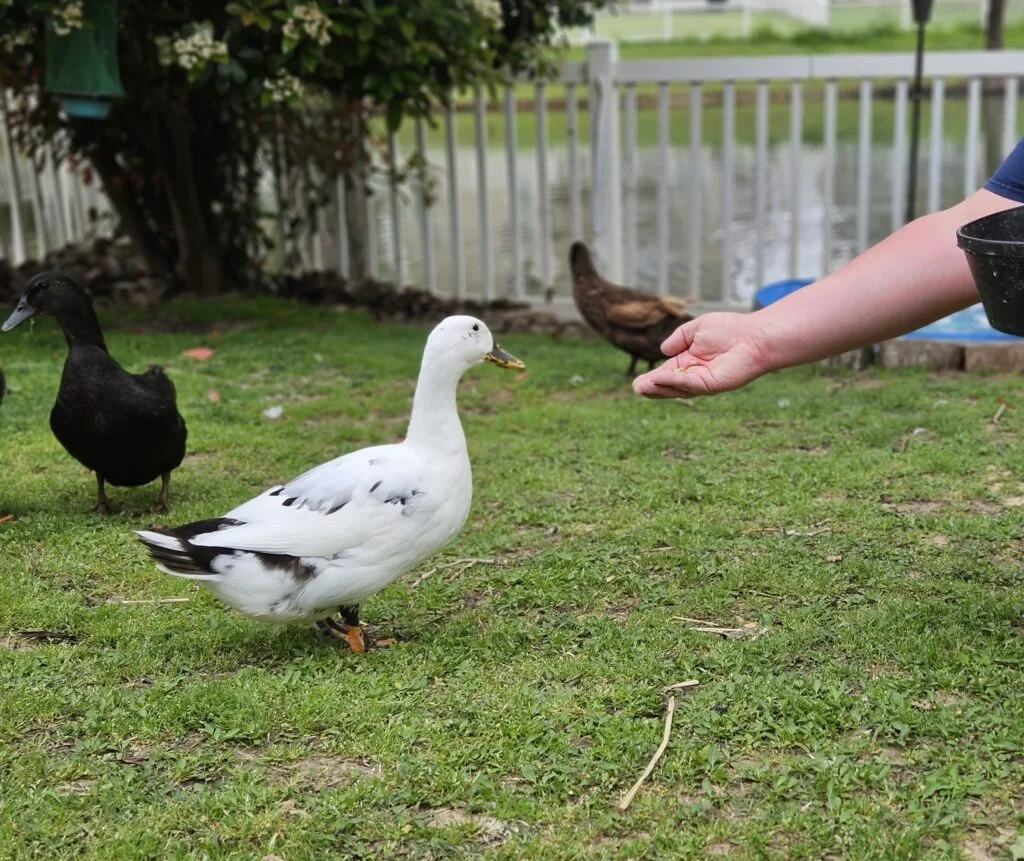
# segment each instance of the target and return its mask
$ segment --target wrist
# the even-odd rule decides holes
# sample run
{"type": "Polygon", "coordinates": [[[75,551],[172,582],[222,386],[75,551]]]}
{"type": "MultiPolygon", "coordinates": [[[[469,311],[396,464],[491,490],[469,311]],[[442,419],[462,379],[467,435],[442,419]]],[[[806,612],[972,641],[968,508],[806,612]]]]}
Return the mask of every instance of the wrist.
{"type": "Polygon", "coordinates": [[[773,325],[765,312],[770,310],[766,308],[747,314],[748,328],[748,341],[752,354],[753,363],[759,371],[758,376],[780,370],[791,364],[784,359],[785,346],[773,331],[778,332],[778,327],[773,325]]]}

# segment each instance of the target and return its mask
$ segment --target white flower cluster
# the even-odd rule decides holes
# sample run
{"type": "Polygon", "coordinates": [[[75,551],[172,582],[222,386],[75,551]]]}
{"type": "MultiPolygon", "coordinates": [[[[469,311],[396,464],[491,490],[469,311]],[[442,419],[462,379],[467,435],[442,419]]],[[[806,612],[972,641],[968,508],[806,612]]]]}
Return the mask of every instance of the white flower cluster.
{"type": "Polygon", "coordinates": [[[27,28],[17,31],[7,32],[0,34],[0,47],[5,51],[10,52],[21,46],[28,45],[34,41],[35,36],[35,32],[33,28],[27,28]]]}
{"type": "Polygon", "coordinates": [[[300,100],[305,92],[302,82],[296,77],[282,70],[273,78],[264,80],[264,90],[270,94],[271,101],[275,103],[290,102],[300,100]]]}
{"type": "Polygon", "coordinates": [[[207,23],[187,37],[183,36],[173,39],[166,37],[159,37],[155,39],[160,64],[164,66],[177,65],[186,70],[201,69],[211,62],[225,63],[229,57],[225,42],[214,40],[212,25],[207,23]]]}
{"type": "Polygon", "coordinates": [[[55,7],[52,14],[53,30],[59,36],[67,36],[74,30],[81,29],[84,25],[83,5],[81,0],[73,0],[61,6],[55,7]]]}
{"type": "Polygon", "coordinates": [[[331,42],[330,20],[321,10],[316,2],[295,5],[292,11],[292,16],[285,23],[283,29],[284,34],[287,38],[298,41],[302,38],[302,30],[311,39],[319,45],[324,47],[331,42]]]}
{"type": "Polygon", "coordinates": [[[474,0],[474,4],[477,10],[481,15],[490,20],[493,25],[500,25],[502,21],[502,9],[499,0],[474,0]]]}

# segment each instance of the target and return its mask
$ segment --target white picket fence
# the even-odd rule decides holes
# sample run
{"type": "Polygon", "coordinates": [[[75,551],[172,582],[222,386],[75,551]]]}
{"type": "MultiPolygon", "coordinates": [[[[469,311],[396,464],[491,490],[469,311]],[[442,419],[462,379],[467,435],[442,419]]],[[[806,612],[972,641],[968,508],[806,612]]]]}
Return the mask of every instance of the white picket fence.
{"type": "Polygon", "coordinates": [[[48,148],[42,168],[38,171],[13,147],[7,121],[8,100],[12,97],[0,89],[0,257],[18,265],[30,257],[41,257],[51,250],[69,243],[110,233],[113,217],[109,203],[96,184],[84,182],[84,169],[73,169],[67,161],[58,165],[53,156],[53,148],[48,148]],[[30,224],[25,211],[30,208],[30,224]],[[22,205],[11,205],[16,200],[22,205]]]}
{"type": "MultiPolygon", "coordinates": [[[[487,299],[502,297],[569,305],[565,253],[573,238],[589,240],[610,279],[697,298],[701,307],[749,307],[749,292],[735,289],[740,267],[750,288],[770,278],[821,275],[877,239],[878,206],[868,179],[880,165],[871,119],[891,105],[893,134],[886,154],[886,230],[902,224],[908,161],[910,83],[915,61],[911,54],[786,56],[620,61],[614,44],[595,42],[588,47],[587,60],[563,65],[557,81],[532,85],[532,105],[524,111],[522,90],[506,89],[500,106],[489,106],[479,91],[465,114],[449,109],[434,132],[420,121],[405,135],[392,136],[385,163],[397,163],[415,151],[432,163],[443,177],[441,192],[432,206],[417,185],[401,188],[382,181],[371,199],[371,269],[383,277],[443,295],[487,299]],[[841,88],[856,87],[856,160],[841,170],[837,162],[837,120],[841,88]],[[804,160],[804,103],[812,89],[823,110],[820,161],[812,170],[804,160]],[[836,245],[836,191],[853,183],[855,217],[851,240],[836,245]],[[738,248],[736,175],[749,170],[753,193],[741,252],[738,248]],[[641,147],[640,122],[654,123],[654,187],[642,190],[637,160],[643,150],[650,165],[651,146],[641,147]],[[770,147],[770,111],[783,90],[789,135],[770,147]],[[753,148],[737,149],[738,122],[752,123],[753,148]],[[810,224],[802,212],[812,184],[821,216],[810,224]],[[720,122],[720,141],[710,155],[705,116],[720,122]],[[640,222],[641,191],[654,206],[653,218],[640,222]],[[524,145],[516,126],[532,122],[532,141],[524,145]],[[684,141],[673,140],[673,119],[683,130],[684,141]],[[462,139],[471,126],[472,147],[464,148],[462,139]],[[740,97],[754,109],[740,112],[740,97]]],[[[1018,108],[1024,51],[932,53],[924,61],[929,106],[920,161],[922,192],[917,212],[933,211],[949,203],[949,142],[943,133],[943,111],[954,84],[965,100],[961,175],[951,193],[970,193],[983,182],[981,118],[983,80],[1004,79],[1002,149],[1007,152],[1019,138],[1018,108]]],[[[0,248],[14,263],[94,230],[85,212],[110,210],[95,185],[82,186],[80,178],[50,164],[38,175],[13,155],[0,122],[0,248]],[[2,229],[5,206],[12,198],[31,204],[11,208],[7,232],[2,229]],[[29,215],[36,243],[27,243],[29,215]]],[[[328,216],[301,247],[303,267],[348,269],[343,219],[328,216]]]]}

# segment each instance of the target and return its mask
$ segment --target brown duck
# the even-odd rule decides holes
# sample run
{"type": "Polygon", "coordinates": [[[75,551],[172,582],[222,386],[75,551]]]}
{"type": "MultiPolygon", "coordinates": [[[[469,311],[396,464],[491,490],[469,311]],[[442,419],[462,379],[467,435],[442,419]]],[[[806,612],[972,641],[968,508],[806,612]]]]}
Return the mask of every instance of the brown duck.
{"type": "Polygon", "coordinates": [[[694,317],[684,312],[688,301],[676,297],[652,295],[638,290],[613,284],[603,279],[596,270],[590,251],[584,243],[577,241],[570,248],[569,259],[573,282],[573,299],[580,313],[589,325],[608,342],[631,356],[631,361],[627,374],[635,374],[637,360],[648,361],[649,370],[665,357],[660,348],[661,343],[678,327],[694,317]]]}

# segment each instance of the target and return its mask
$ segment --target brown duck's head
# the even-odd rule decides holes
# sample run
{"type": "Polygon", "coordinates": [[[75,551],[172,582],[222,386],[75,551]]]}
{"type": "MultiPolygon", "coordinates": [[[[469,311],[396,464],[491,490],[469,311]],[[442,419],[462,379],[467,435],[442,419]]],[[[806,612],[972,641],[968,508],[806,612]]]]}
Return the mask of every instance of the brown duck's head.
{"type": "Polygon", "coordinates": [[[599,277],[593,262],[592,256],[587,246],[582,241],[576,241],[571,245],[569,253],[569,261],[574,283],[578,283],[586,278],[599,277]]]}

